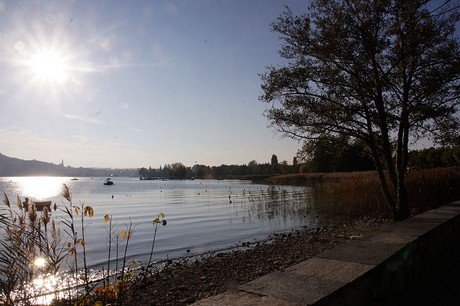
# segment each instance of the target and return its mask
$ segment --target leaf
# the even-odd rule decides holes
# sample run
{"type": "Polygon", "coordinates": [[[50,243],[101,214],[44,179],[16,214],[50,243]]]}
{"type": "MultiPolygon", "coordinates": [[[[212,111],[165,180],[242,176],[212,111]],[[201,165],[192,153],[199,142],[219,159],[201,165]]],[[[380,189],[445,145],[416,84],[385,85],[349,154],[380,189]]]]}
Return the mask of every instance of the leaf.
{"type": "Polygon", "coordinates": [[[89,215],[90,218],[93,217],[94,213],[94,211],[92,207],[90,206],[85,206],[84,209],[84,213],[85,217],[87,215],[89,215]]]}
{"type": "Polygon", "coordinates": [[[107,213],[104,217],[104,223],[107,223],[110,219],[109,215],[107,213]]]}
{"type": "Polygon", "coordinates": [[[126,239],[127,238],[127,234],[125,230],[123,230],[119,233],[119,237],[123,239],[126,239]]]}
{"type": "Polygon", "coordinates": [[[78,206],[73,206],[74,211],[77,216],[79,214],[79,210],[80,210],[78,206]]]}
{"type": "Polygon", "coordinates": [[[163,213],[159,213],[157,217],[157,218],[154,219],[153,222],[154,225],[158,224],[162,221],[159,219],[165,218],[165,214],[163,213]]]}

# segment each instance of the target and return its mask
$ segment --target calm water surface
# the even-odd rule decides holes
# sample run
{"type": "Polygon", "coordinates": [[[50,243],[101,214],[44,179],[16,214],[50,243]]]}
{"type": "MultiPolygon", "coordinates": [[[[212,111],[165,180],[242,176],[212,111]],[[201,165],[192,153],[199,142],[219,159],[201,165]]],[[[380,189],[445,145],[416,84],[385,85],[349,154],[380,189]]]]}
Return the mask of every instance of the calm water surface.
{"type": "MultiPolygon", "coordinates": [[[[85,230],[89,263],[94,268],[101,267],[107,260],[108,241],[107,226],[104,222],[104,214],[112,215],[116,230],[121,231],[131,222],[135,227],[128,252],[128,257],[142,262],[148,261],[153,234],[153,219],[161,212],[166,215],[167,225],[159,228],[155,245],[154,261],[200,254],[211,251],[229,248],[240,243],[263,239],[274,232],[285,232],[304,227],[315,227],[323,224],[321,217],[311,213],[311,189],[302,187],[260,185],[238,180],[141,181],[135,178],[112,178],[114,186],[103,186],[104,178],[79,178],[75,180],[59,177],[5,177],[0,179],[0,189],[14,202],[17,194],[23,199],[27,197],[37,200],[51,200],[58,205],[58,210],[52,214],[54,219],[61,220],[65,216],[60,209],[69,204],[60,194],[63,182],[68,185],[72,195],[73,205],[79,206],[83,203],[93,207],[95,214],[93,218],[88,219],[85,230]]],[[[114,257],[117,251],[111,250],[114,257]]],[[[125,241],[120,241],[121,247],[125,241]]]]}

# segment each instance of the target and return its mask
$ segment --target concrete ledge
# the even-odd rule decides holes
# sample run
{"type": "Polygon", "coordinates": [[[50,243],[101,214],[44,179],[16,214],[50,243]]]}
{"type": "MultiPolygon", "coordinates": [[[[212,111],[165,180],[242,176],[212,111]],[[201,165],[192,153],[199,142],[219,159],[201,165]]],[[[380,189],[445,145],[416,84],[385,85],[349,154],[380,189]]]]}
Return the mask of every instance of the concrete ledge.
{"type": "Polygon", "coordinates": [[[275,272],[240,286],[239,291],[226,293],[200,301],[194,304],[202,306],[213,305],[285,305],[289,306],[302,305],[393,305],[418,277],[436,268],[435,263],[445,254],[451,252],[453,247],[460,242],[460,200],[386,227],[377,232],[352,241],[320,254],[315,257],[284,270],[275,272]]]}

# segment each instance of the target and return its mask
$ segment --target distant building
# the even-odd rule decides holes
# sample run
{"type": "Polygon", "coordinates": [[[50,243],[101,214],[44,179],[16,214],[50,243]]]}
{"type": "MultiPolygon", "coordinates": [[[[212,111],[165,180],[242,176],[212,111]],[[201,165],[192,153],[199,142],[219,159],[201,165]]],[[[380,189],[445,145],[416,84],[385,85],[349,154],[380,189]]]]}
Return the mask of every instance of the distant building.
{"type": "Polygon", "coordinates": [[[60,166],[64,167],[64,160],[62,158],[62,161],[60,165],[60,166]]]}

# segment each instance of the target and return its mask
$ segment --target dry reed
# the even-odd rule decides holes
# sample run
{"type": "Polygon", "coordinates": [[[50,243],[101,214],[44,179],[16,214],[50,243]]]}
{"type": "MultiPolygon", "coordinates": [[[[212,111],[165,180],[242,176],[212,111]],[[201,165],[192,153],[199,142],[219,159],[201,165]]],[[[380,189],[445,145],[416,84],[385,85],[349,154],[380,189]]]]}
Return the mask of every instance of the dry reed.
{"type": "MultiPolygon", "coordinates": [[[[369,171],[365,172],[331,173],[311,173],[279,176],[271,178],[272,183],[280,184],[314,186],[314,206],[320,213],[354,216],[380,216],[391,217],[391,211],[385,201],[376,172],[369,171]]],[[[410,206],[412,213],[419,213],[451,202],[460,199],[460,172],[458,166],[448,168],[418,169],[412,169],[408,172],[406,184],[410,206]]]]}

